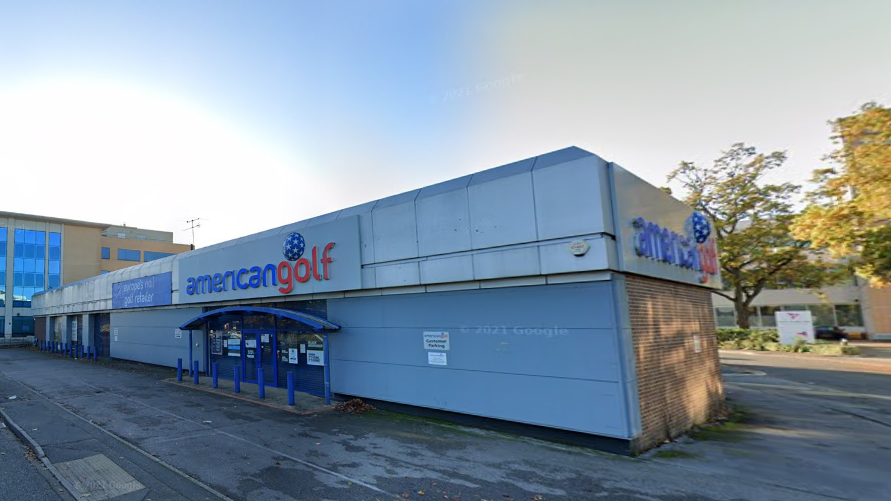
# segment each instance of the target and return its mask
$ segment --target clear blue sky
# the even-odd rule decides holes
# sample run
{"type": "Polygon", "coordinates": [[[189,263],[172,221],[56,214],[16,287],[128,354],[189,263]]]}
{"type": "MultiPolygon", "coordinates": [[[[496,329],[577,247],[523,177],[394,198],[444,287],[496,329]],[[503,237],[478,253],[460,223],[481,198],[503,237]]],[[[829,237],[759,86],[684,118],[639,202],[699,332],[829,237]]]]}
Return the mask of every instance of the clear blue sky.
{"type": "Polygon", "coordinates": [[[189,242],[185,219],[201,217],[196,244],[203,246],[575,144],[619,163],[658,186],[680,160],[710,161],[734,142],[744,141],[765,150],[788,149],[791,158],[778,180],[805,181],[831,147],[827,120],[850,113],[869,100],[891,104],[891,67],[888,37],[891,1],[576,1],[324,2],[262,1],[24,2],[1,0],[0,5],[0,170],[5,181],[21,188],[5,191],[1,209],[174,231],[177,241],[189,242]]]}

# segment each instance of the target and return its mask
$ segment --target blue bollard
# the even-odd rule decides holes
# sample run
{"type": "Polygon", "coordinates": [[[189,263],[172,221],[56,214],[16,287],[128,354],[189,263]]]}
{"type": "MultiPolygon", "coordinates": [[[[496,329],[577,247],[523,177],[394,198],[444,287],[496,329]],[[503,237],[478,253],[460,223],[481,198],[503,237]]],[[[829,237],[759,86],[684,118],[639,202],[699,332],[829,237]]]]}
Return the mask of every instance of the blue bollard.
{"type": "Polygon", "coordinates": [[[294,373],[295,372],[291,371],[287,373],[287,381],[288,401],[288,405],[295,406],[294,391],[294,373]]]}
{"type": "Polygon", "coordinates": [[[213,362],[212,367],[212,386],[214,389],[218,388],[218,364],[213,362]]]}
{"type": "Polygon", "coordinates": [[[194,361],[193,374],[194,380],[194,384],[199,384],[199,363],[198,361],[194,361]]]}
{"type": "Polygon", "coordinates": [[[182,359],[178,357],[177,362],[177,380],[178,382],[182,382],[182,359]]]}
{"type": "Polygon", "coordinates": [[[240,388],[241,366],[237,364],[234,368],[234,373],[233,371],[234,379],[234,392],[236,393],[240,393],[240,388]]]}
{"type": "Polygon", "coordinates": [[[265,399],[265,386],[263,369],[258,367],[257,371],[258,383],[259,398],[265,399]]]}

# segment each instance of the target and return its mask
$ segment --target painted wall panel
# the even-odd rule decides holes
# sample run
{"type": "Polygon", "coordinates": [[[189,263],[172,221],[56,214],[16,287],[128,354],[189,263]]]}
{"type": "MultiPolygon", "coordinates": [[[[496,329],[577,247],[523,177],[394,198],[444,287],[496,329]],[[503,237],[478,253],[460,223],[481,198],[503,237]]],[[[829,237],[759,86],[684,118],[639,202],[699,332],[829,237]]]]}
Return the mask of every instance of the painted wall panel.
{"type": "Polygon", "coordinates": [[[418,199],[416,203],[418,222],[418,248],[421,256],[431,256],[445,253],[466,251],[471,249],[470,223],[467,192],[464,188],[418,199]]]}
{"type": "Polygon", "coordinates": [[[332,390],[336,392],[568,429],[624,436],[627,426],[623,401],[624,383],[621,373],[611,282],[601,282],[403,295],[334,299],[328,301],[328,318],[342,326],[340,331],[331,335],[332,390]],[[424,344],[424,332],[449,332],[449,350],[429,350],[424,344]],[[446,365],[431,365],[428,353],[445,353],[446,365]],[[529,405],[528,396],[535,394],[535,405],[529,405]]]}
{"type": "Polygon", "coordinates": [[[535,247],[525,247],[523,248],[473,254],[474,275],[477,280],[532,275],[538,275],[540,271],[539,249],[535,247]]]}
{"type": "MultiPolygon", "coordinates": [[[[201,314],[201,307],[189,308],[123,312],[111,312],[111,328],[110,353],[112,357],[171,367],[176,367],[177,358],[182,358],[185,367],[188,363],[189,349],[189,340],[188,331],[183,332],[181,338],[175,338],[174,329],[186,321],[201,314]]],[[[201,362],[200,368],[204,371],[203,349],[203,335],[196,331],[193,342],[198,343],[199,347],[192,347],[194,357],[201,362]]]]}
{"type": "Polygon", "coordinates": [[[601,175],[607,168],[606,162],[595,156],[591,155],[580,159],[533,171],[535,210],[539,239],[543,240],[604,232],[608,228],[609,199],[595,195],[603,191],[601,175]]]}
{"type": "Polygon", "coordinates": [[[376,284],[377,288],[407,286],[420,284],[419,267],[417,261],[397,264],[378,266],[374,267],[376,284]]]}
{"type": "Polygon", "coordinates": [[[472,184],[468,189],[470,213],[472,246],[477,249],[536,241],[537,237],[533,196],[532,175],[528,172],[509,177],[496,179],[480,184],[472,184]]]}
{"type": "Polygon", "coordinates": [[[613,244],[612,239],[608,238],[595,238],[583,239],[591,246],[584,256],[576,256],[569,250],[570,242],[564,242],[548,245],[543,245],[539,248],[541,267],[541,273],[548,274],[567,273],[609,269],[610,265],[609,258],[609,246],[613,244]]]}
{"type": "Polygon", "coordinates": [[[461,256],[426,260],[420,262],[420,271],[421,283],[425,284],[469,281],[474,279],[473,268],[473,258],[469,255],[461,256]]]}
{"type": "Polygon", "coordinates": [[[332,371],[332,386],[335,392],[481,416],[630,439],[625,422],[625,411],[619,384],[575,379],[545,378],[530,376],[469,371],[439,370],[408,366],[395,366],[382,377],[379,364],[356,362],[343,362],[338,365],[337,376],[332,371]]]}
{"type": "Polygon", "coordinates": [[[374,241],[375,261],[379,263],[389,261],[418,257],[417,226],[414,201],[382,208],[377,208],[372,212],[374,241]]]}

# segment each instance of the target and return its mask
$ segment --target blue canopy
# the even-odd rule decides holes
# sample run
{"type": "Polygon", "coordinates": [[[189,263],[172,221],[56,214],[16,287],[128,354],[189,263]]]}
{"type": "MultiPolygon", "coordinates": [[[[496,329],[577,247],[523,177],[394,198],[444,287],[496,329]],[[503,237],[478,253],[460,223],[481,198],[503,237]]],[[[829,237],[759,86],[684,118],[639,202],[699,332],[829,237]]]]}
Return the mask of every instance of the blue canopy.
{"type": "Polygon", "coordinates": [[[218,309],[206,312],[184,323],[179,328],[185,330],[192,330],[200,328],[206,321],[223,315],[236,314],[270,314],[280,318],[285,318],[295,320],[311,327],[317,332],[324,331],[334,331],[339,330],[340,326],[322,318],[297,311],[278,308],[242,306],[232,306],[218,309]]]}

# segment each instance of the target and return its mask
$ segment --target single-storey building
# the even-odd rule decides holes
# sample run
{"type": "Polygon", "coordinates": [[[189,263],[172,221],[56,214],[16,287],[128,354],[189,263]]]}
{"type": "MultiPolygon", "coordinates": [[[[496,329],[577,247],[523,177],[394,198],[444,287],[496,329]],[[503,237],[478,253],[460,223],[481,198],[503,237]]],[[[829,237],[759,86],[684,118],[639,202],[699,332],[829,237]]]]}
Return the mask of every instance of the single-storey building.
{"type": "Polygon", "coordinates": [[[638,453],[709,418],[720,407],[723,396],[710,291],[721,284],[711,224],[705,217],[617,165],[581,149],[571,147],[196,250],[123,269],[34,295],[34,311],[41,343],[80,343],[104,356],[174,367],[178,358],[197,363],[202,373],[216,363],[221,377],[256,382],[261,368],[266,385],[283,386],[292,371],[299,391],[338,398],[359,397],[375,402],[479,418],[490,423],[521,423],[528,431],[556,431],[615,452],[638,453]]]}

